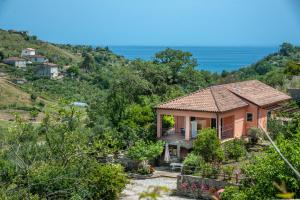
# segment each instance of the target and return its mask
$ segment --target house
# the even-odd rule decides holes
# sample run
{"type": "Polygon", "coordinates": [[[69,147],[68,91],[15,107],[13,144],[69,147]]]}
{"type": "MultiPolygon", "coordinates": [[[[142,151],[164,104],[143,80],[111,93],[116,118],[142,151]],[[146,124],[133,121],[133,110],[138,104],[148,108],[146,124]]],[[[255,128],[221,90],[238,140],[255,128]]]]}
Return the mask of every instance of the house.
{"type": "Polygon", "coordinates": [[[252,127],[258,127],[266,130],[268,113],[273,109],[280,106],[281,103],[291,99],[291,97],[257,80],[248,81],[212,86],[208,88],[200,90],[186,96],[177,98],[159,105],[156,107],[157,115],[157,138],[164,140],[169,144],[171,153],[178,158],[183,158],[192,147],[193,140],[197,135],[199,130],[210,127],[216,129],[219,138],[224,141],[233,138],[240,138],[247,135],[248,130],[252,127]],[[173,128],[166,130],[162,125],[162,118],[165,114],[174,116],[175,124],[173,128]]]}
{"type": "Polygon", "coordinates": [[[8,58],[3,60],[3,63],[14,66],[20,68],[26,68],[26,60],[18,57],[10,57],[8,58]]]}
{"type": "Polygon", "coordinates": [[[48,62],[48,60],[45,56],[39,55],[32,55],[28,56],[28,58],[31,62],[36,63],[41,63],[48,62]]]}
{"type": "Polygon", "coordinates": [[[32,48],[25,48],[27,49],[23,49],[21,53],[21,57],[32,56],[36,54],[36,50],[32,48]]]}
{"type": "Polygon", "coordinates": [[[38,66],[38,71],[37,73],[39,76],[51,79],[54,79],[58,77],[58,66],[56,64],[50,63],[43,63],[43,64],[38,66]]]}

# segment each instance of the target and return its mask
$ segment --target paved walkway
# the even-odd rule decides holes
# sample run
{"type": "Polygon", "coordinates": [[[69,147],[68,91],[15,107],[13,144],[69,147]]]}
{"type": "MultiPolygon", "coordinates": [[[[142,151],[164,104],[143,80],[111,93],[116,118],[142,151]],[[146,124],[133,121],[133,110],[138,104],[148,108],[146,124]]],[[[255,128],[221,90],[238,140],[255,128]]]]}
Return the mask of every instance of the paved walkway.
{"type": "MultiPolygon", "coordinates": [[[[179,172],[171,172],[159,170],[156,170],[151,178],[145,179],[131,179],[129,184],[127,184],[126,188],[123,192],[121,196],[121,200],[138,200],[139,198],[139,194],[142,192],[147,191],[148,187],[151,186],[164,186],[168,187],[171,191],[176,189],[177,185],[177,177],[179,174],[179,172]]],[[[167,194],[162,197],[158,199],[163,200],[185,200],[189,198],[174,196],[171,194],[167,194]]]]}
{"type": "MultiPolygon", "coordinates": [[[[121,196],[121,200],[138,200],[139,198],[139,194],[142,192],[147,191],[148,187],[151,186],[165,186],[172,190],[176,189],[176,178],[158,177],[160,178],[154,178],[139,180],[135,179],[131,179],[129,184],[127,184],[126,188],[123,192],[121,196]]],[[[158,199],[163,200],[186,200],[187,198],[180,197],[176,196],[172,196],[169,194],[167,194],[162,197],[158,199]]]]}

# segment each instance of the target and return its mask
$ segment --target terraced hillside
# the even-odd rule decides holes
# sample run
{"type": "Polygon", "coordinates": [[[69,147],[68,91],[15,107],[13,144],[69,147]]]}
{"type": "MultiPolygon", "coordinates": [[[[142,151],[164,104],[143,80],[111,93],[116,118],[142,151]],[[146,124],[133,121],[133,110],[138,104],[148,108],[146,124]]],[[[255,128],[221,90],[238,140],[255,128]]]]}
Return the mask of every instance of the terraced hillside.
{"type": "Polygon", "coordinates": [[[0,49],[5,55],[5,57],[12,56],[20,56],[22,49],[29,47],[37,49],[37,53],[45,56],[49,58],[51,62],[53,62],[64,65],[80,62],[82,59],[80,54],[73,54],[69,51],[65,49],[57,47],[53,44],[39,40],[34,36],[30,36],[26,33],[19,32],[15,31],[6,31],[0,29],[0,49]]]}

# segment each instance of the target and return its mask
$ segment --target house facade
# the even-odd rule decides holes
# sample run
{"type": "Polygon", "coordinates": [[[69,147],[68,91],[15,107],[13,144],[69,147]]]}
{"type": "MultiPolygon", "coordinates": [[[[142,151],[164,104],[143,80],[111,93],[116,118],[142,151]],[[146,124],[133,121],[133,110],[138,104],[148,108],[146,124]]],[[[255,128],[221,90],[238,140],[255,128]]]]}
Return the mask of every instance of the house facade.
{"type": "Polygon", "coordinates": [[[56,64],[50,63],[45,63],[43,64],[39,66],[38,65],[38,70],[37,74],[42,77],[49,78],[49,79],[53,79],[57,78],[59,74],[58,71],[58,66],[56,64]]]}
{"type": "Polygon", "coordinates": [[[41,63],[48,62],[48,60],[45,56],[39,55],[30,55],[32,56],[28,56],[29,60],[34,63],[41,63]]]}
{"type": "Polygon", "coordinates": [[[27,49],[23,49],[21,53],[21,57],[32,56],[36,54],[36,50],[32,48],[25,48],[27,49]]]}
{"type": "Polygon", "coordinates": [[[14,66],[20,68],[26,68],[26,60],[18,57],[10,57],[8,58],[4,60],[3,59],[3,63],[14,66]]]}
{"type": "Polygon", "coordinates": [[[193,139],[197,137],[198,131],[204,128],[215,128],[220,139],[224,141],[233,138],[240,138],[247,135],[248,131],[251,127],[258,127],[267,130],[267,123],[268,113],[273,109],[280,106],[280,104],[291,99],[291,97],[257,80],[251,80],[242,82],[213,86],[198,91],[183,97],[177,98],[165,103],[161,104],[156,107],[157,115],[157,138],[164,140],[170,145],[170,149],[171,155],[181,158],[185,156],[192,147],[193,139]],[[168,128],[163,127],[162,119],[164,115],[174,115],[175,123],[174,127],[168,128]]]}

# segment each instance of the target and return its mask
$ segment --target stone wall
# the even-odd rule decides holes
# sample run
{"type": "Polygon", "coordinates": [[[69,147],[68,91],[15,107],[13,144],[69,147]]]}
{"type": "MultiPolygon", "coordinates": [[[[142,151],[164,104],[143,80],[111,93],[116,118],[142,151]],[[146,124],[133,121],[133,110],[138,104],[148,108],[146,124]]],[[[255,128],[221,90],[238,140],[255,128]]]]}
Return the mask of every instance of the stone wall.
{"type": "Polygon", "coordinates": [[[197,176],[185,175],[178,175],[177,180],[177,192],[175,192],[179,195],[186,196],[194,198],[209,199],[211,199],[211,195],[221,189],[228,185],[232,185],[233,184],[224,181],[214,180],[216,179],[202,178],[197,176]]]}

